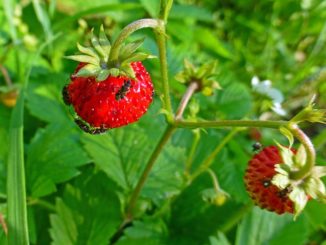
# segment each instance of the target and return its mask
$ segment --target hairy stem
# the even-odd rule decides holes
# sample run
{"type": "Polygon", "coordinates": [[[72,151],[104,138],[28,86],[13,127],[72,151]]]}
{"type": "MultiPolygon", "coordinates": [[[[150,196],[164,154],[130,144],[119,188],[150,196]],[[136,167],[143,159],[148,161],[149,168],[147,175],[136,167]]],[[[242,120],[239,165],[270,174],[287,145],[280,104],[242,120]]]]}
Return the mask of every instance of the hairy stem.
{"type": "Polygon", "coordinates": [[[173,126],[168,126],[156,147],[150,157],[142,174],[133,192],[128,205],[127,210],[126,216],[128,220],[132,219],[133,210],[135,206],[136,202],[145,183],[152,169],[155,162],[162,150],[165,144],[167,143],[175,129],[173,126]]]}
{"type": "Polygon", "coordinates": [[[200,138],[200,134],[199,129],[195,129],[193,133],[194,137],[189,154],[185,165],[185,175],[188,176],[189,176],[194,158],[195,152],[196,154],[196,149],[197,149],[200,138]]]}
{"type": "Polygon", "coordinates": [[[306,163],[303,167],[303,168],[298,171],[291,174],[291,179],[295,179],[293,180],[299,179],[297,180],[302,179],[311,173],[312,168],[315,164],[316,154],[315,149],[309,137],[299,128],[297,124],[290,124],[289,127],[290,130],[293,134],[300,142],[304,147],[306,151],[306,155],[307,159],[306,158],[306,163]]]}
{"type": "Polygon", "coordinates": [[[155,29],[159,31],[163,29],[164,29],[164,25],[163,21],[156,19],[142,19],[135,21],[128,25],[122,30],[112,46],[109,58],[109,61],[116,61],[118,58],[120,49],[124,41],[134,32],[140,29],[147,28],[151,28],[155,29]]]}
{"type": "Polygon", "coordinates": [[[175,116],[175,120],[181,120],[185,109],[187,105],[188,104],[191,97],[198,88],[199,87],[197,82],[192,82],[188,87],[185,93],[182,98],[182,99],[178,108],[175,116]]]}
{"type": "Polygon", "coordinates": [[[160,66],[161,70],[161,74],[163,85],[163,93],[164,109],[168,112],[167,117],[167,121],[172,123],[173,119],[173,114],[170,96],[170,91],[169,87],[168,74],[167,57],[166,52],[166,41],[165,26],[163,26],[161,30],[162,31],[156,32],[156,36],[159,52],[160,66]]]}
{"type": "Polygon", "coordinates": [[[277,129],[282,126],[285,126],[289,123],[286,121],[270,121],[248,120],[228,120],[206,121],[185,121],[179,120],[174,122],[174,126],[176,127],[183,128],[214,128],[225,127],[223,128],[232,127],[258,127],[271,128],[275,128],[277,129]]]}

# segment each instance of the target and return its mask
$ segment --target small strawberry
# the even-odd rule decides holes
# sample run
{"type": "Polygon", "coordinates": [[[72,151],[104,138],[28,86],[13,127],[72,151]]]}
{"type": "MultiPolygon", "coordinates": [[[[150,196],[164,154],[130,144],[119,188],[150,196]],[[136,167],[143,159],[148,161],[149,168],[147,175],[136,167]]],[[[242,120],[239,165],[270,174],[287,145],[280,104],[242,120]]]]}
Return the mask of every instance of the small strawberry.
{"type": "Polygon", "coordinates": [[[244,177],[246,188],[250,196],[256,204],[262,208],[281,214],[286,212],[290,213],[294,213],[294,203],[290,200],[288,195],[291,191],[291,187],[289,186],[281,190],[271,182],[273,178],[277,173],[275,169],[275,165],[278,164],[282,165],[283,163],[279,150],[276,146],[270,146],[265,148],[257,154],[250,160],[244,177]]]}
{"type": "Polygon", "coordinates": [[[80,62],[76,70],[71,76],[71,83],[65,86],[62,92],[64,102],[68,105],[72,105],[77,115],[75,122],[83,131],[93,134],[104,133],[107,129],[119,127],[138,121],[141,116],[146,112],[153,99],[153,85],[150,76],[140,61],[150,56],[142,53],[134,53],[143,41],[137,41],[126,45],[122,47],[118,60],[109,60],[111,48],[110,44],[104,33],[103,27],[99,38],[92,37],[92,47],[86,48],[79,45],[78,48],[84,54],[67,57],[80,62]]]}

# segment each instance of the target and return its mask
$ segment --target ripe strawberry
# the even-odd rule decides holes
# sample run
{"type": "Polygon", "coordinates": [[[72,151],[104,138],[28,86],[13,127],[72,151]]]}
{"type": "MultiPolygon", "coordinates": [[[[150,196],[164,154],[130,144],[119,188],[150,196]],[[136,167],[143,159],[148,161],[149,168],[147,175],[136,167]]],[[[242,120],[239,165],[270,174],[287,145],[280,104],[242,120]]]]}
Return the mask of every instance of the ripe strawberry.
{"type": "Polygon", "coordinates": [[[264,209],[275,212],[279,214],[286,213],[284,212],[293,213],[294,211],[294,203],[289,199],[288,195],[291,191],[290,187],[281,190],[276,186],[272,184],[272,178],[277,174],[275,170],[275,164],[283,164],[282,158],[280,154],[279,149],[275,146],[268,146],[270,147],[265,147],[262,151],[255,155],[253,157],[249,162],[245,175],[244,179],[247,190],[254,203],[264,209]]]}
{"type": "Polygon", "coordinates": [[[120,76],[116,77],[112,76],[108,76],[104,81],[98,82],[95,77],[76,77],[75,75],[84,65],[80,64],[73,75],[71,77],[71,83],[65,87],[63,91],[65,102],[71,104],[79,117],[86,122],[93,128],[109,129],[123,126],[138,120],[147,110],[152,101],[153,87],[150,77],[141,62],[134,62],[130,64],[136,75],[136,79],[132,79],[126,76],[120,76]]]}
{"type": "Polygon", "coordinates": [[[140,61],[150,56],[146,54],[135,52],[142,42],[141,40],[122,46],[118,58],[113,60],[109,60],[111,48],[110,42],[105,35],[102,27],[99,38],[92,36],[91,41],[92,47],[86,48],[78,44],[78,49],[82,54],[67,57],[79,62],[76,70],[71,77],[71,83],[65,86],[62,92],[64,102],[68,105],[72,105],[77,115],[75,122],[83,131],[93,134],[104,133],[107,129],[119,127],[138,121],[141,116],[146,112],[153,99],[153,85],[150,76],[140,61]]]}

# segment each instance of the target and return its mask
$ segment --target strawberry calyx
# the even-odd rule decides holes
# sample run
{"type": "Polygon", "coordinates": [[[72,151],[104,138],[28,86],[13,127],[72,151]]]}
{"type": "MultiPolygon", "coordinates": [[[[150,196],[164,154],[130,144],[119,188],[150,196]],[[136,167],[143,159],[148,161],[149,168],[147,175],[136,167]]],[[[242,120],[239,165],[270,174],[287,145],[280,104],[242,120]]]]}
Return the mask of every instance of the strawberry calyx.
{"type": "Polygon", "coordinates": [[[118,59],[110,60],[111,44],[108,38],[105,33],[103,26],[101,26],[98,38],[92,30],[91,41],[91,47],[85,47],[77,43],[77,47],[81,54],[75,55],[66,56],[66,58],[86,64],[74,75],[77,77],[95,77],[98,82],[104,81],[110,76],[124,76],[129,77],[133,79],[136,77],[135,73],[131,66],[131,62],[141,61],[150,58],[155,57],[146,53],[136,51],[142,44],[144,40],[143,38],[123,45],[120,49],[118,59]]]}
{"type": "Polygon", "coordinates": [[[198,84],[197,92],[201,91],[204,95],[208,96],[212,95],[214,90],[217,89],[221,89],[220,85],[215,78],[216,76],[216,71],[217,63],[216,61],[212,61],[201,65],[201,66],[197,67],[195,66],[186,59],[184,61],[184,69],[175,76],[175,79],[180,82],[188,85],[194,82],[198,84]]]}
{"type": "Polygon", "coordinates": [[[275,164],[275,171],[276,173],[270,182],[281,190],[290,190],[288,196],[290,200],[294,203],[294,214],[296,218],[302,211],[310,198],[318,200],[326,203],[326,189],[324,184],[320,178],[326,175],[326,166],[314,166],[308,174],[304,176],[300,179],[294,178],[295,173],[299,171],[304,168],[307,163],[307,155],[305,147],[302,144],[296,151],[278,144],[278,146],[282,160],[282,164],[275,164]]]}

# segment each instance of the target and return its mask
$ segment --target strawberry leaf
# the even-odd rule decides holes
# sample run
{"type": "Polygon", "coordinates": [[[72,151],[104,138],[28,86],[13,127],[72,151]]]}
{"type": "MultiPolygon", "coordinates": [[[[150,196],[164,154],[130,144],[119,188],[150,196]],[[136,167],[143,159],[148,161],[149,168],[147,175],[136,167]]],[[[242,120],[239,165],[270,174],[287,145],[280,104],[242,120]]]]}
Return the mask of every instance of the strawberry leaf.
{"type": "Polygon", "coordinates": [[[62,198],[57,198],[55,206],[57,213],[50,215],[50,221],[51,225],[50,234],[53,245],[88,244],[106,244],[121,222],[120,211],[120,205],[119,200],[116,194],[113,190],[117,190],[116,186],[102,173],[96,173],[90,169],[85,171],[83,175],[79,177],[71,184],[66,184],[62,198]]]}
{"type": "Polygon", "coordinates": [[[27,184],[28,190],[33,197],[38,197],[48,195],[56,190],[55,184],[66,181],[76,176],[80,173],[77,167],[87,164],[89,162],[89,158],[78,144],[78,133],[73,129],[66,125],[56,124],[49,124],[46,128],[38,130],[31,142],[28,148],[26,169],[27,173],[27,184]]]}

